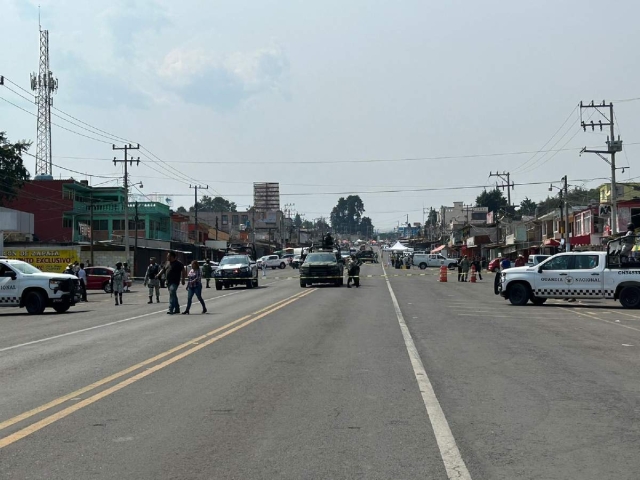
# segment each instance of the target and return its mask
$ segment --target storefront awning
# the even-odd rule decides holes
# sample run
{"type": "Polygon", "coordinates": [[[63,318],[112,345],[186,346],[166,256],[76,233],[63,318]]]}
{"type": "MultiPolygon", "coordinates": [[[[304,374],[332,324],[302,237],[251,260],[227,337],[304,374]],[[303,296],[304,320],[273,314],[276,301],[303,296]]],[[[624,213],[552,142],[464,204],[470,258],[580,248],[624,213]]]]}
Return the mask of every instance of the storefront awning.
{"type": "Polygon", "coordinates": [[[429,253],[434,254],[438,253],[440,252],[447,247],[445,246],[447,245],[442,245],[438,247],[430,251],[432,252],[429,253]]]}

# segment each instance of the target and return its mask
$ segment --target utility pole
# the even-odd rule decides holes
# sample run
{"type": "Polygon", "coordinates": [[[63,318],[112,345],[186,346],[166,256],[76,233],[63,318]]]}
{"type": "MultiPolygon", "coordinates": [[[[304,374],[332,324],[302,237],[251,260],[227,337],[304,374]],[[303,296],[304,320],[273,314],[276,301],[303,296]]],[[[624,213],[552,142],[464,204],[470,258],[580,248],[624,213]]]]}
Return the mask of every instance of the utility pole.
{"type": "MultiPolygon", "coordinates": [[[[194,201],[195,219],[195,252],[194,259],[197,260],[199,259],[199,240],[198,217],[198,189],[208,189],[208,185],[204,186],[196,185],[189,185],[189,188],[193,188],[195,191],[194,195],[195,199],[194,201]]],[[[217,216],[216,218],[216,238],[217,236],[217,216]]]]}
{"type": "Polygon", "coordinates": [[[112,144],[112,150],[124,150],[124,160],[118,160],[115,156],[113,162],[115,166],[118,163],[124,163],[124,180],[125,196],[124,209],[125,231],[125,261],[129,262],[129,249],[130,243],[129,234],[128,211],[128,165],[132,166],[134,161],[138,166],[140,162],[139,156],[135,159],[129,159],[128,154],[129,150],[139,150],[141,145],[137,144],[135,147],[130,144],[125,144],[124,147],[117,147],[112,144]]]}
{"type": "Polygon", "coordinates": [[[469,224],[469,210],[475,205],[464,205],[463,203],[463,207],[466,211],[465,217],[466,219],[466,223],[469,224]]]}
{"type": "Polygon", "coordinates": [[[611,166],[611,232],[614,236],[618,231],[617,198],[615,153],[622,151],[622,141],[619,135],[617,140],[615,140],[614,129],[615,118],[613,108],[613,103],[606,104],[604,99],[600,105],[595,105],[593,101],[588,105],[584,105],[582,101],[580,104],[581,120],[581,125],[584,131],[589,125],[594,132],[596,126],[602,131],[603,127],[610,126],[610,134],[607,139],[607,150],[591,150],[584,147],[580,153],[595,153],[611,166]],[[582,121],[582,113],[583,109],[595,109],[605,119],[604,123],[601,119],[597,123],[593,121],[589,123],[582,121]],[[602,112],[606,109],[610,110],[608,116],[602,112]],[[602,155],[609,154],[609,160],[602,155]]]}
{"type": "Polygon", "coordinates": [[[490,172],[490,177],[499,177],[503,182],[507,182],[500,185],[496,184],[496,188],[501,188],[502,190],[507,189],[508,206],[511,206],[511,190],[514,189],[514,184],[510,180],[510,172],[504,172],[500,173],[498,172],[494,173],[490,172]]]}
{"type": "Polygon", "coordinates": [[[138,214],[138,201],[135,201],[135,214],[134,218],[135,224],[135,232],[134,245],[133,268],[133,274],[135,277],[136,273],[137,259],[138,237],[138,223],[139,219],[138,214]]]}
{"type": "Polygon", "coordinates": [[[565,251],[568,252],[570,251],[570,244],[571,246],[569,231],[569,214],[568,193],[568,189],[567,176],[565,175],[562,179],[564,182],[564,198],[565,220],[565,251]]]}
{"type": "Polygon", "coordinates": [[[53,104],[53,94],[58,90],[58,80],[53,75],[50,69],[49,54],[49,34],[48,30],[42,30],[39,24],[40,42],[39,71],[31,74],[30,79],[32,91],[36,91],[36,103],[38,108],[37,119],[37,130],[36,163],[35,175],[52,175],[51,119],[51,107],[53,104]]]}
{"type": "Polygon", "coordinates": [[[90,258],[91,266],[95,265],[94,264],[94,257],[93,234],[93,205],[94,207],[92,193],[91,191],[89,199],[90,203],[90,219],[89,226],[90,248],[90,258]]]}

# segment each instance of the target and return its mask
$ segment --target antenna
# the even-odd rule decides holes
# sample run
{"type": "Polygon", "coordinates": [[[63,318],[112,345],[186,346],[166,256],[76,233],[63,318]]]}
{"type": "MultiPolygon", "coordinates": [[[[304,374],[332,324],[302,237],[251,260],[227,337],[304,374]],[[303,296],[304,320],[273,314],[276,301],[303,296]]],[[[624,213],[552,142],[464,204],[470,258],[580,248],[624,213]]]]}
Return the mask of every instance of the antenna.
{"type": "MultiPolygon", "coordinates": [[[[39,72],[31,74],[31,89],[36,92],[36,103],[38,107],[37,122],[36,163],[35,176],[42,175],[52,175],[51,125],[51,107],[53,103],[52,95],[58,90],[58,80],[53,75],[50,69],[49,58],[49,34],[48,30],[43,30],[39,24],[40,42],[39,72]]],[[[39,23],[40,25],[40,12],[39,14],[39,23]]]]}

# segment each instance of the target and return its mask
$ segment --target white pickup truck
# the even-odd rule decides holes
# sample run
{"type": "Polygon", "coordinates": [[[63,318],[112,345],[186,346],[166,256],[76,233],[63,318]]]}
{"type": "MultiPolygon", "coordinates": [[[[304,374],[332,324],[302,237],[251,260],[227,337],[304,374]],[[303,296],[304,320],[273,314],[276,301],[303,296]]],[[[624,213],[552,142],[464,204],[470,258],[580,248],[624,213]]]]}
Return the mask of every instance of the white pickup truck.
{"type": "Polygon", "coordinates": [[[42,314],[46,307],[51,307],[58,313],[63,313],[80,300],[79,279],[73,275],[43,272],[26,262],[0,257],[0,307],[25,307],[29,314],[42,314]]]}
{"type": "Polygon", "coordinates": [[[514,305],[523,306],[530,301],[535,305],[542,305],[548,299],[604,299],[619,300],[624,308],[640,308],[640,263],[621,255],[619,250],[608,248],[608,252],[571,252],[558,254],[532,267],[517,267],[502,271],[498,293],[514,305]]]}
{"type": "Polygon", "coordinates": [[[457,259],[447,258],[442,255],[438,254],[423,254],[415,253],[413,256],[413,265],[417,266],[421,269],[425,269],[428,267],[439,267],[444,264],[447,268],[452,269],[456,267],[457,263],[457,259]]]}

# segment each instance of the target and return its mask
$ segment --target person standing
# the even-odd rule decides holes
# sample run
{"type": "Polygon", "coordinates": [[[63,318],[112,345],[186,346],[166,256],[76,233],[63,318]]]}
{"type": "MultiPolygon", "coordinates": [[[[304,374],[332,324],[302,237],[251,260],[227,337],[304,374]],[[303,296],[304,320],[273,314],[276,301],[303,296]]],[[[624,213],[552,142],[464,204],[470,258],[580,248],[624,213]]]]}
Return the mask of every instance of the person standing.
{"type": "Polygon", "coordinates": [[[459,258],[457,264],[458,276],[458,280],[459,282],[463,281],[462,264],[462,258],[459,258]]]}
{"type": "Polygon", "coordinates": [[[209,258],[207,258],[202,268],[202,275],[203,277],[206,281],[206,288],[210,288],[210,282],[212,274],[213,269],[209,258]]]}
{"type": "Polygon", "coordinates": [[[124,287],[124,292],[129,293],[130,293],[130,290],[128,284],[129,284],[129,280],[131,276],[131,271],[129,267],[127,262],[123,262],[123,268],[125,272],[124,287]]]}
{"type": "Polygon", "coordinates": [[[359,275],[360,271],[360,267],[362,263],[360,259],[355,255],[351,255],[349,258],[347,287],[351,289],[351,282],[353,281],[357,289],[360,285],[360,279],[359,275]]]}
{"type": "Polygon", "coordinates": [[[84,263],[80,263],[79,268],[77,275],[80,281],[80,285],[82,297],[82,302],[87,302],[87,279],[86,272],[84,269],[84,263]]]}
{"type": "Polygon", "coordinates": [[[191,262],[191,269],[188,274],[187,279],[188,279],[187,286],[188,297],[187,302],[187,306],[185,310],[182,314],[189,314],[194,294],[197,297],[203,309],[202,314],[208,313],[202,295],[202,273],[196,260],[191,262]]]}
{"type": "Polygon", "coordinates": [[[185,286],[185,271],[184,264],[177,259],[177,255],[175,251],[170,251],[167,256],[168,262],[164,269],[166,272],[166,281],[169,293],[169,309],[167,313],[171,315],[180,313],[180,307],[177,293],[180,283],[185,286]]]}
{"type": "Polygon", "coordinates": [[[515,262],[515,267],[520,267],[525,266],[525,262],[526,263],[523,255],[518,255],[518,256],[515,262]]]}
{"type": "Polygon", "coordinates": [[[470,266],[469,258],[465,255],[462,260],[461,262],[462,276],[462,280],[463,282],[467,282],[468,275],[470,266]]]}
{"type": "MultiPolygon", "coordinates": [[[[261,265],[262,273],[262,278],[266,278],[267,274],[267,268],[266,257],[263,257],[261,265]]],[[[304,262],[304,259],[303,260],[304,262]]]]}
{"type": "Polygon", "coordinates": [[[116,262],[116,268],[111,278],[111,290],[115,297],[115,305],[118,306],[123,304],[122,298],[122,294],[124,290],[124,284],[126,273],[121,262],[116,262]]]}
{"type": "Polygon", "coordinates": [[[144,286],[148,286],[148,291],[149,299],[148,304],[152,304],[153,295],[155,290],[155,295],[158,303],[159,303],[160,285],[159,274],[161,269],[159,264],[156,262],[155,257],[150,257],[150,264],[147,269],[144,280],[144,286]]]}
{"type": "Polygon", "coordinates": [[[479,258],[479,257],[476,256],[472,262],[472,266],[474,266],[476,270],[478,277],[479,280],[482,280],[482,264],[479,258]]]}

